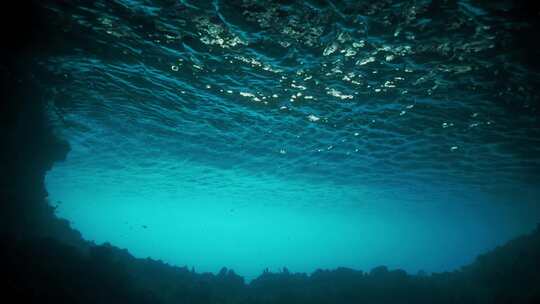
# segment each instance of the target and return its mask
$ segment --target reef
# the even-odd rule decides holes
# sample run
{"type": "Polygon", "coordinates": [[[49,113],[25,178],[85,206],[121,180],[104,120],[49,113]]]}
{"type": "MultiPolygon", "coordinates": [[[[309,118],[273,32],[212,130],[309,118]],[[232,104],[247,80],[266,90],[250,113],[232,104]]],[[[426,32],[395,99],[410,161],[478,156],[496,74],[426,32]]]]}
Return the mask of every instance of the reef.
{"type": "Polygon", "coordinates": [[[265,272],[248,284],[232,270],[224,268],[217,274],[195,272],[184,267],[174,267],[159,261],[135,258],[126,251],[107,244],[98,246],[89,244],[86,251],[53,238],[41,237],[3,238],[0,261],[7,284],[3,285],[5,295],[20,302],[73,303],[393,303],[537,303],[540,299],[540,276],[538,272],[540,260],[540,225],[533,233],[514,240],[505,245],[478,257],[474,263],[454,272],[411,275],[402,270],[389,270],[384,266],[374,268],[369,273],[345,268],[330,270],[318,270],[311,274],[291,273],[286,269],[278,273],[265,272]]]}
{"type": "Polygon", "coordinates": [[[10,42],[8,47],[2,49],[1,76],[3,101],[0,105],[0,171],[0,265],[3,277],[2,297],[17,303],[282,303],[540,303],[540,226],[530,234],[521,237],[478,257],[474,263],[453,272],[411,275],[402,270],[389,270],[384,265],[366,272],[344,268],[332,270],[318,270],[311,274],[291,273],[286,269],[277,273],[265,272],[248,284],[232,270],[223,268],[218,274],[202,273],[183,267],[175,267],[156,260],[135,258],[126,251],[108,244],[98,245],[85,241],[77,231],[71,229],[68,222],[55,217],[54,208],[48,204],[44,176],[54,163],[64,159],[70,146],[56,137],[47,119],[43,93],[28,60],[37,45],[41,52],[51,51],[54,45],[43,15],[31,5],[20,4],[10,10],[10,14],[21,19],[20,34],[13,34],[5,17],[0,25],[2,36],[10,42]]]}

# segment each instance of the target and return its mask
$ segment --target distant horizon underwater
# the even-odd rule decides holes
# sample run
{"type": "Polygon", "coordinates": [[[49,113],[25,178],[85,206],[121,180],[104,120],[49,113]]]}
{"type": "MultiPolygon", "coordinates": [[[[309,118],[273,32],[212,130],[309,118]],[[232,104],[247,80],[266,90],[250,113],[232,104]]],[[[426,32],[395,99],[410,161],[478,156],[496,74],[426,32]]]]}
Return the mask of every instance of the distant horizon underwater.
{"type": "Polygon", "coordinates": [[[36,77],[46,92],[47,114],[58,137],[70,144],[66,160],[55,163],[45,180],[50,206],[88,241],[125,248],[138,259],[148,257],[201,272],[217,273],[225,266],[250,281],[266,270],[311,273],[318,269],[352,268],[367,271],[381,265],[402,269],[412,274],[452,271],[473,262],[476,257],[521,234],[532,231],[540,219],[540,186],[539,61],[530,38],[539,23],[510,1],[489,2],[483,1],[174,1],[119,0],[113,1],[42,2],[60,31],[49,38],[61,46],[35,59],[36,77]]]}

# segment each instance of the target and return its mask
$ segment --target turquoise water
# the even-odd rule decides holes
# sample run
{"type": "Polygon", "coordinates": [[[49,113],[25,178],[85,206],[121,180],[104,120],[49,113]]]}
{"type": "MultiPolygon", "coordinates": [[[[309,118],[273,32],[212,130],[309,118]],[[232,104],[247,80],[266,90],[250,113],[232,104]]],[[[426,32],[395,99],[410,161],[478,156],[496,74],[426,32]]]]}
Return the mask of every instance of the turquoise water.
{"type": "Polygon", "coordinates": [[[412,272],[452,270],[472,261],[475,256],[533,227],[540,218],[538,206],[540,173],[540,125],[538,119],[538,74],[528,69],[523,59],[525,50],[513,47],[515,42],[502,21],[489,14],[491,8],[466,1],[437,6],[431,2],[370,4],[362,2],[159,1],[98,1],[94,4],[50,6],[51,13],[61,17],[66,47],[58,55],[45,57],[38,63],[48,71],[42,83],[49,88],[49,115],[59,135],[72,145],[66,160],[55,165],[45,178],[51,205],[89,240],[123,247],[138,257],[150,257],[201,271],[217,272],[223,265],[250,279],[267,269],[300,272],[343,266],[367,270],[382,264],[412,272]]]}

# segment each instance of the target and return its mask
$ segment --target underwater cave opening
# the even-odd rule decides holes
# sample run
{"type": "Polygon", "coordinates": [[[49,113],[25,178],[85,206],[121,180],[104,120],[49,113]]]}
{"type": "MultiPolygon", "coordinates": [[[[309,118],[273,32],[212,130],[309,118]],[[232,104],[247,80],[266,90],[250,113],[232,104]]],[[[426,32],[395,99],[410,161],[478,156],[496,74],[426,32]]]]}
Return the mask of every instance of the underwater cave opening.
{"type": "Polygon", "coordinates": [[[153,157],[140,151],[146,146],[139,143],[121,153],[103,145],[88,145],[72,140],[72,149],[65,162],[57,163],[46,177],[50,205],[55,206],[57,216],[69,220],[73,228],[79,230],[84,238],[99,244],[107,242],[126,249],[136,257],[159,259],[172,265],[193,267],[197,272],[217,272],[223,267],[233,269],[249,281],[266,269],[279,272],[285,266],[289,271],[310,273],[317,269],[332,269],[343,266],[366,271],[381,264],[415,273],[420,270],[431,272],[450,271],[473,261],[476,256],[515,236],[535,221],[515,223],[512,219],[525,218],[507,205],[482,202],[481,196],[466,198],[477,203],[463,204],[464,196],[439,196],[413,189],[407,193],[402,189],[363,187],[336,184],[332,182],[285,179],[268,174],[248,172],[240,169],[217,167],[165,156],[153,157]],[[441,202],[427,201],[438,197],[441,202]]]}

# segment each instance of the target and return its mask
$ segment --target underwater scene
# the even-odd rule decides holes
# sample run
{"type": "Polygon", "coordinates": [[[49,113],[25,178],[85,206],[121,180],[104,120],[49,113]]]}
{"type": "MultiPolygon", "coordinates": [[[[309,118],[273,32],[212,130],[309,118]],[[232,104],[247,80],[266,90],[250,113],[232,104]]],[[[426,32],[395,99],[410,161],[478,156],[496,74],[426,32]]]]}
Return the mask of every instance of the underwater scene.
{"type": "Polygon", "coordinates": [[[0,70],[3,87],[1,169],[2,265],[9,283],[2,288],[23,302],[68,303],[534,303],[540,300],[540,89],[540,5],[527,1],[436,0],[378,1],[311,0],[119,0],[75,1],[22,1],[6,14],[18,21],[2,21],[1,30],[7,46],[2,48],[0,70]]]}

